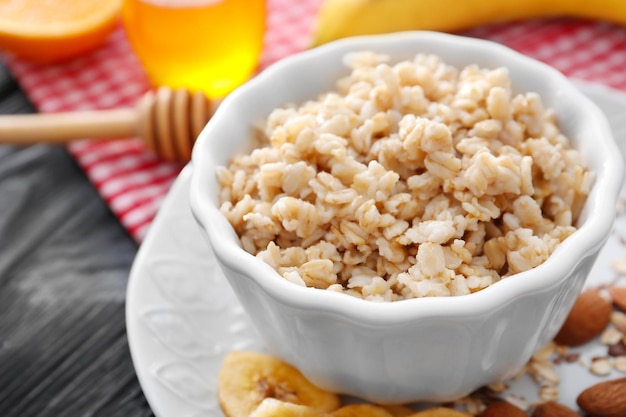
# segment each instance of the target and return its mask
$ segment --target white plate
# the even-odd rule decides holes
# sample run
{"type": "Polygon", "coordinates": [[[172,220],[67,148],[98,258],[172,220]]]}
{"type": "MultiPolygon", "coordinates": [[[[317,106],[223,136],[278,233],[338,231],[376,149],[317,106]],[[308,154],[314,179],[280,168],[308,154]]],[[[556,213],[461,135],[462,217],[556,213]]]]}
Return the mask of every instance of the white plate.
{"type": "MultiPolygon", "coordinates": [[[[199,231],[190,211],[188,197],[191,166],[187,166],[173,185],[136,257],[129,279],[126,316],[129,345],[138,378],[148,401],[156,417],[223,417],[216,397],[217,375],[223,357],[228,351],[236,349],[264,350],[263,345],[218,267],[211,250],[199,231]]],[[[579,83],[581,89],[603,109],[608,116],[623,154],[626,149],[626,95],[598,85],[579,83]]],[[[616,228],[588,279],[587,286],[614,280],[615,274],[611,268],[611,262],[626,257],[620,236],[626,236],[626,214],[618,218],[616,228]]],[[[560,364],[556,369],[561,378],[560,402],[575,408],[575,398],[582,389],[600,380],[579,364],[560,364]]],[[[508,392],[532,401],[536,398],[538,387],[525,377],[512,383],[508,392]]],[[[591,343],[578,350],[584,359],[605,354],[607,348],[591,343]]]]}

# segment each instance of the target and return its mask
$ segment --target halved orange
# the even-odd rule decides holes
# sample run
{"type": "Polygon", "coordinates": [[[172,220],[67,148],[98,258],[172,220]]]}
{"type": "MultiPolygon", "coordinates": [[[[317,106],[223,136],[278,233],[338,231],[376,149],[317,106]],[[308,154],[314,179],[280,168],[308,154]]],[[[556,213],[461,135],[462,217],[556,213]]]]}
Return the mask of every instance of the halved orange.
{"type": "Polygon", "coordinates": [[[27,59],[39,62],[52,62],[74,57],[100,46],[116,26],[123,0],[0,0],[0,48],[27,59]]]}

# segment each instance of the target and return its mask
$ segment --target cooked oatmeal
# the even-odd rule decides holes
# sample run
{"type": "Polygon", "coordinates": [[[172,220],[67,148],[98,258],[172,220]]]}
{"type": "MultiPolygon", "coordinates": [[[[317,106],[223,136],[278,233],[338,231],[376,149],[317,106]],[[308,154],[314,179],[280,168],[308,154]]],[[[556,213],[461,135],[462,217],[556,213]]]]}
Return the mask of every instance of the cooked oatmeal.
{"type": "Polygon", "coordinates": [[[217,171],[221,187],[221,210],[239,234],[243,248],[272,266],[285,279],[299,285],[338,291],[370,300],[392,301],[418,297],[464,295],[480,290],[508,276],[531,269],[544,262],[559,244],[574,232],[576,220],[593,183],[593,174],[587,170],[583,159],[559,130],[553,111],[544,107],[537,93],[513,94],[506,68],[486,69],[473,65],[458,70],[433,55],[417,54],[413,60],[390,63],[388,57],[370,52],[355,52],[344,57],[351,73],[337,82],[336,89],[306,103],[289,105],[273,110],[260,130],[259,146],[247,154],[238,155],[217,171]]]}

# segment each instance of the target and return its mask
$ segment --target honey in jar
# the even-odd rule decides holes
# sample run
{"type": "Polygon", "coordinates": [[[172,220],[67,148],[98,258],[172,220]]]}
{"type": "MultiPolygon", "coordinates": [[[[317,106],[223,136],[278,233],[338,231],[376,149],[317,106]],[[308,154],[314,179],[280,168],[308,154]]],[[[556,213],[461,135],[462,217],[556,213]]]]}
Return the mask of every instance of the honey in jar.
{"type": "Polygon", "coordinates": [[[211,98],[222,97],[247,80],[255,72],[262,48],[265,25],[265,0],[125,0],[122,15],[125,30],[132,46],[151,82],[156,86],[180,87],[203,91],[211,98]]]}

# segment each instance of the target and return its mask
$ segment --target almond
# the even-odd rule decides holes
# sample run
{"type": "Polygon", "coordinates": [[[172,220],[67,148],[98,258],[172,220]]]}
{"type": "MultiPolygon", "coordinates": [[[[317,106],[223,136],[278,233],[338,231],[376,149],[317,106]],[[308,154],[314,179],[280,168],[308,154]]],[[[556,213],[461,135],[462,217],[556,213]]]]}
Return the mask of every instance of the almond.
{"type": "Polygon", "coordinates": [[[481,417],[527,417],[527,414],[521,409],[514,405],[510,403],[505,401],[500,401],[502,402],[497,402],[490,405],[485,409],[481,415],[481,417]]]}
{"type": "Polygon", "coordinates": [[[626,287],[609,287],[609,292],[616,307],[617,307],[624,312],[626,312],[626,287]]]}
{"type": "Polygon", "coordinates": [[[608,346],[607,354],[612,357],[615,357],[626,356],[626,344],[624,344],[624,339],[622,342],[611,345],[608,346]]]}
{"type": "Polygon", "coordinates": [[[582,417],[578,413],[568,407],[558,403],[554,402],[547,402],[537,406],[533,412],[532,417],[582,417]]]}
{"type": "Polygon", "coordinates": [[[599,383],[588,388],[581,393],[577,398],[577,405],[586,413],[595,417],[622,417],[626,416],[626,378],[620,378],[599,383]]]}
{"type": "Polygon", "coordinates": [[[573,346],[577,346],[582,345],[590,341],[599,335],[606,327],[610,321],[613,306],[610,300],[602,295],[600,291],[596,289],[589,289],[580,294],[569,313],[562,327],[554,340],[558,345],[573,346]]]}

